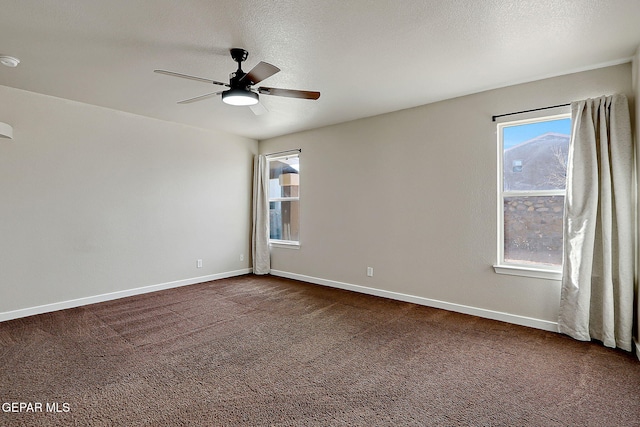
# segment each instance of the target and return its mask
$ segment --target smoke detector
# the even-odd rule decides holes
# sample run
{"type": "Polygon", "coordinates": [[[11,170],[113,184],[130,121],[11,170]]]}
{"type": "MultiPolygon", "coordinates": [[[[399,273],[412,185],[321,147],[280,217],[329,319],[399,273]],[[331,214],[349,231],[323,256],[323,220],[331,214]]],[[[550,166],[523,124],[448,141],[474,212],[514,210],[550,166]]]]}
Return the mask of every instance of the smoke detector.
{"type": "Polygon", "coordinates": [[[5,66],[13,68],[17,67],[17,66],[20,62],[21,61],[17,58],[10,56],[4,55],[0,55],[0,63],[5,66]]]}

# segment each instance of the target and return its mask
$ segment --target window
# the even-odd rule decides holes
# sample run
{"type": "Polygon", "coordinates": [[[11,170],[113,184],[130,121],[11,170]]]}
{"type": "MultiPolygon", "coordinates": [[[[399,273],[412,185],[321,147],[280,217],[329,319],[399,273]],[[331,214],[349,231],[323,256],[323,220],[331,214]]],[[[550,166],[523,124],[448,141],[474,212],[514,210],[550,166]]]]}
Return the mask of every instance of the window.
{"type": "Polygon", "coordinates": [[[564,199],[566,188],[566,172],[571,129],[571,120],[568,114],[503,123],[498,124],[498,220],[498,263],[495,267],[496,272],[559,279],[562,265],[564,199]]]}
{"type": "Polygon", "coordinates": [[[297,154],[268,158],[269,168],[269,209],[270,243],[289,245],[299,245],[300,218],[299,213],[299,155],[297,154]]]}

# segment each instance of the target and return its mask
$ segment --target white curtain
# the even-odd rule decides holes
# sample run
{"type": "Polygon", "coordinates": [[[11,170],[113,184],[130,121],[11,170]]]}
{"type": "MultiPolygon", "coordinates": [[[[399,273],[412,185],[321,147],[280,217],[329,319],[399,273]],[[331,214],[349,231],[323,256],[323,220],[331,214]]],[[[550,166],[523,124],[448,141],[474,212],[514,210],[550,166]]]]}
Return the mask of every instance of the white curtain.
{"type": "Polygon", "coordinates": [[[634,277],[633,170],[634,166],[632,138],[627,100],[624,95],[614,95],[571,103],[572,132],[567,173],[567,191],[565,200],[563,273],[559,322],[559,331],[579,340],[599,340],[606,346],[631,351],[634,313],[634,277]]]}
{"type": "Polygon", "coordinates": [[[259,275],[268,274],[270,270],[269,231],[269,213],[268,190],[269,177],[268,164],[266,157],[262,155],[255,155],[254,160],[253,206],[252,256],[253,268],[253,273],[259,275]]]}

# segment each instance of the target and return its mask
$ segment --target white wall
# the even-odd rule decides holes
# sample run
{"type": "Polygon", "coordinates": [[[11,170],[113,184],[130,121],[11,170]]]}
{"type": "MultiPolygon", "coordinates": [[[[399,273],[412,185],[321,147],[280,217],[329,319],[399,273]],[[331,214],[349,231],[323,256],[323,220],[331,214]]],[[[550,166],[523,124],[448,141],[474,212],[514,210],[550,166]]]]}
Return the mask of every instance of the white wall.
{"type": "Polygon", "coordinates": [[[305,277],[320,283],[363,286],[373,293],[408,296],[478,309],[485,313],[505,313],[524,320],[531,318],[543,324],[554,325],[558,314],[560,282],[495,274],[491,266],[496,262],[496,136],[492,115],[558,104],[618,92],[624,93],[631,98],[631,64],[616,66],[494,90],[393,113],[268,140],[260,142],[260,152],[265,153],[301,147],[301,247],[297,250],[272,248],[272,269],[296,277],[305,277]],[[366,277],[366,266],[374,266],[374,277],[366,277]]]}
{"type": "Polygon", "coordinates": [[[14,140],[0,140],[0,318],[18,317],[36,306],[58,303],[144,287],[198,281],[197,277],[207,277],[245,271],[249,268],[252,155],[257,152],[257,141],[222,133],[218,133],[0,86],[0,120],[14,126],[14,140]],[[203,259],[203,268],[196,268],[196,259],[203,259]]]}

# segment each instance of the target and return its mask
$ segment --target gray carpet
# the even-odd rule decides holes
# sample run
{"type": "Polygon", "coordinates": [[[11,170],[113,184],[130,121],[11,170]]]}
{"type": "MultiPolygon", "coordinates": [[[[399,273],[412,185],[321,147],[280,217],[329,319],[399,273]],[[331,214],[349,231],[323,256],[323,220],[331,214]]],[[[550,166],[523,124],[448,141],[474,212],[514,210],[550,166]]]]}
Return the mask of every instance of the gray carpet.
{"type": "Polygon", "coordinates": [[[43,403],[42,412],[0,412],[1,426],[71,425],[88,426],[567,426],[640,426],[640,363],[632,355],[590,343],[578,342],[561,335],[415,305],[273,277],[242,276],[0,323],[0,403],[22,402],[43,403]]]}

